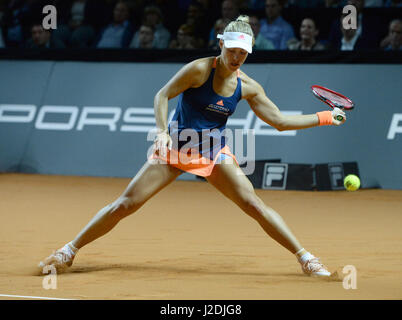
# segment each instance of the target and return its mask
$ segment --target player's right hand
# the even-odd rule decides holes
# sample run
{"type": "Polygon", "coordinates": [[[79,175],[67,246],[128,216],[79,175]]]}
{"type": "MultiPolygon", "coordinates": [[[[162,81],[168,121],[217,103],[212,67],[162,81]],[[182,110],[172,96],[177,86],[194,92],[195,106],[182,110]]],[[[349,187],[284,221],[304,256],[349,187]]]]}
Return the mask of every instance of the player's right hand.
{"type": "Polygon", "coordinates": [[[168,149],[171,150],[172,146],[172,140],[170,136],[167,132],[161,132],[156,135],[156,137],[154,141],[154,152],[158,154],[163,157],[167,156],[168,149]]]}
{"type": "Polygon", "coordinates": [[[346,115],[344,111],[343,111],[339,108],[335,107],[332,111],[332,124],[338,126],[342,124],[346,121],[346,115]],[[336,119],[338,115],[342,116],[343,119],[341,121],[336,119]]]}

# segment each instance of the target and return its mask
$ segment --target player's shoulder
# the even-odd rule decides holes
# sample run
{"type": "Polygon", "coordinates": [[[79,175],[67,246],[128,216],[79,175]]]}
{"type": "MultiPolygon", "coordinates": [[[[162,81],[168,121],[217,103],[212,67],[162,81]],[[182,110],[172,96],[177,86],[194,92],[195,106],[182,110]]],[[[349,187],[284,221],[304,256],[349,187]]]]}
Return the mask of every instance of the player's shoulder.
{"type": "Polygon", "coordinates": [[[210,72],[211,69],[214,61],[214,57],[207,57],[205,58],[200,58],[192,61],[185,66],[189,68],[189,69],[196,73],[203,73],[210,72]]]}
{"type": "Polygon", "coordinates": [[[193,82],[193,86],[197,87],[206,81],[211,71],[214,61],[214,57],[205,57],[207,58],[202,58],[194,60],[187,64],[184,68],[185,70],[191,74],[193,82]]]}
{"type": "Polygon", "coordinates": [[[259,92],[263,92],[263,89],[261,85],[255,80],[246,74],[244,71],[240,70],[240,77],[242,84],[242,96],[245,100],[246,99],[259,93],[259,92]]]}

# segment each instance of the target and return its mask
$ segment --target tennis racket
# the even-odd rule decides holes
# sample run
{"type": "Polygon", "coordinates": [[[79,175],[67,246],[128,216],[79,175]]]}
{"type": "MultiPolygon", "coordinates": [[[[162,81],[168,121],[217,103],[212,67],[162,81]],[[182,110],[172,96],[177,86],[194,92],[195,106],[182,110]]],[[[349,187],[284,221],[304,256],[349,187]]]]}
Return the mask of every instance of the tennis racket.
{"type": "MultiPolygon", "coordinates": [[[[336,107],[341,109],[342,110],[351,110],[354,108],[354,104],[351,99],[350,99],[343,95],[330,89],[321,86],[315,85],[314,84],[311,88],[314,95],[319,99],[331,107],[332,109],[336,107]]],[[[339,122],[343,120],[343,116],[338,114],[336,118],[339,122]]]]}

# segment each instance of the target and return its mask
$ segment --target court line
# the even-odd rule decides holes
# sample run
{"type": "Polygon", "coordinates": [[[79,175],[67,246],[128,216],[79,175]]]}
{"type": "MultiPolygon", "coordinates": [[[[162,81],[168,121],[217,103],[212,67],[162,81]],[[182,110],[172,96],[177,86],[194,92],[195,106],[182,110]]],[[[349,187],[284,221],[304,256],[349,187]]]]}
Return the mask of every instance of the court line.
{"type": "Polygon", "coordinates": [[[50,297],[45,297],[31,296],[13,295],[0,294],[0,297],[4,297],[19,298],[35,299],[52,300],[76,300],[74,299],[56,298],[50,297]]]}

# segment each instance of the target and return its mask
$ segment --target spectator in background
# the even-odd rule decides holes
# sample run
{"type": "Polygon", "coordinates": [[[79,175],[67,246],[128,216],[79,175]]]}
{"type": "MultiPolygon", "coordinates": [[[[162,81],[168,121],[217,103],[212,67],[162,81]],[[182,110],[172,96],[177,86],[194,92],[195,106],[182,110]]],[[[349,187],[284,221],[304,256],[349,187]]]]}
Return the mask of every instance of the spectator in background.
{"type": "Polygon", "coordinates": [[[187,11],[188,7],[190,4],[192,0],[177,0],[179,10],[181,10],[183,12],[187,11]]]}
{"type": "Polygon", "coordinates": [[[394,50],[402,50],[402,20],[400,19],[396,19],[392,21],[391,21],[389,25],[389,32],[387,36],[381,43],[381,48],[382,48],[387,51],[394,50]]]}
{"type": "Polygon", "coordinates": [[[221,6],[219,2],[220,1],[212,0],[197,0],[195,1],[203,5],[205,11],[211,11],[211,15],[213,15],[215,13],[217,15],[221,6]]]}
{"type": "Polygon", "coordinates": [[[220,50],[219,41],[219,40],[217,37],[218,34],[223,34],[225,27],[229,24],[231,20],[222,18],[221,18],[217,20],[214,25],[214,39],[209,41],[208,48],[212,50],[220,50]]]}
{"type": "Polygon", "coordinates": [[[221,1],[211,0],[192,0],[192,3],[198,3],[202,5],[203,19],[202,28],[204,36],[205,43],[207,44],[209,40],[210,32],[211,31],[209,28],[214,25],[215,22],[220,18],[221,14],[221,1]]]}
{"type": "Polygon", "coordinates": [[[248,8],[254,10],[264,10],[265,6],[265,5],[264,1],[260,0],[249,0],[248,3],[248,8]]]}
{"type": "Polygon", "coordinates": [[[383,1],[384,0],[366,0],[365,3],[365,7],[382,7],[384,6],[383,1]]]}
{"type": "Polygon", "coordinates": [[[328,8],[342,8],[346,4],[345,0],[325,0],[325,7],[328,8]]]}
{"type": "Polygon", "coordinates": [[[142,24],[144,25],[141,25],[138,31],[139,35],[138,47],[134,47],[136,48],[145,49],[150,49],[154,48],[154,36],[155,30],[153,26],[142,24]]]}
{"type": "Polygon", "coordinates": [[[289,7],[294,6],[292,7],[306,8],[310,8],[325,7],[325,0],[288,0],[287,2],[287,6],[289,7]]]}
{"type": "Polygon", "coordinates": [[[3,38],[3,32],[0,26],[0,48],[5,48],[5,44],[3,38]]]}
{"type": "Polygon", "coordinates": [[[96,40],[96,48],[126,48],[130,42],[133,34],[133,27],[130,21],[130,4],[126,1],[118,1],[115,6],[113,10],[113,22],[101,31],[98,42],[96,40]]]}
{"type": "Polygon", "coordinates": [[[143,3],[143,8],[140,10],[136,9],[142,15],[136,20],[142,21],[143,10],[145,6],[153,5],[157,6],[160,10],[163,16],[163,25],[171,34],[172,30],[177,30],[180,26],[180,25],[184,23],[185,12],[187,11],[187,5],[180,7],[178,6],[180,5],[178,0],[130,0],[137,2],[139,1],[143,3]],[[185,10],[182,9],[185,7],[185,10]]]}
{"type": "Polygon", "coordinates": [[[233,0],[224,0],[222,3],[221,10],[222,18],[226,18],[227,19],[232,20],[236,19],[239,15],[239,7],[237,2],[233,0]]]}
{"type": "Polygon", "coordinates": [[[26,46],[28,48],[49,48],[54,49],[54,48],[58,49],[65,48],[65,47],[64,43],[57,38],[53,37],[52,38],[51,30],[45,30],[43,27],[41,22],[37,22],[39,23],[34,23],[31,28],[31,38],[27,41],[26,46]]]}
{"type": "Polygon", "coordinates": [[[296,39],[292,39],[288,41],[288,46],[289,50],[303,50],[310,51],[325,50],[325,46],[318,41],[317,42],[317,38],[319,31],[316,26],[316,24],[314,20],[310,18],[305,18],[302,22],[300,28],[300,41],[296,39]]]}
{"type": "MultiPolygon", "coordinates": [[[[377,48],[380,40],[381,22],[378,17],[372,16],[366,16],[363,11],[365,0],[348,0],[347,3],[349,5],[354,5],[357,10],[357,28],[356,32],[359,39],[359,47],[364,48],[377,48]]],[[[343,28],[341,27],[343,19],[336,19],[331,26],[331,30],[329,36],[329,42],[334,45],[334,44],[339,45],[343,36],[344,38],[343,28]]]]}
{"type": "Polygon", "coordinates": [[[260,32],[260,22],[257,16],[255,15],[250,15],[249,18],[249,23],[253,31],[255,39],[255,44],[254,42],[253,50],[275,50],[274,44],[269,40],[262,36],[260,32]]]}
{"type": "MultiPolygon", "coordinates": [[[[155,29],[154,36],[154,42],[153,47],[159,49],[164,49],[168,47],[171,35],[169,31],[164,27],[163,22],[163,16],[161,10],[156,6],[152,5],[144,8],[143,21],[143,25],[147,25],[151,26],[155,29]]],[[[139,32],[137,31],[134,36],[129,47],[133,48],[138,47],[139,39],[139,32]]]]}
{"type": "Polygon", "coordinates": [[[359,34],[358,34],[356,29],[345,29],[341,22],[341,29],[343,36],[341,39],[341,41],[340,45],[338,44],[336,49],[343,51],[349,51],[357,49],[356,43],[359,37],[359,34]]]}
{"type": "Polygon", "coordinates": [[[343,26],[342,22],[345,16],[346,15],[342,15],[340,19],[340,27],[342,35],[341,39],[337,43],[333,43],[332,46],[333,49],[343,51],[349,51],[356,50],[365,49],[364,42],[361,36],[358,32],[358,28],[356,29],[345,29],[343,26]]]}
{"type": "Polygon", "coordinates": [[[3,25],[2,19],[4,14],[5,4],[2,2],[0,2],[0,48],[4,48],[5,46],[4,38],[3,34],[2,23],[3,25]]]}
{"type": "Polygon", "coordinates": [[[207,47],[209,33],[208,28],[205,28],[206,23],[207,25],[208,18],[206,15],[205,7],[198,1],[193,1],[188,8],[185,24],[186,24],[192,27],[194,36],[196,39],[196,47],[199,48],[207,47]]]}
{"type": "Polygon", "coordinates": [[[263,36],[274,44],[276,50],[287,50],[287,42],[292,38],[294,38],[294,34],[293,27],[287,22],[283,19],[281,15],[283,7],[282,3],[278,0],[266,0],[265,4],[265,8],[266,18],[261,20],[261,26],[260,31],[263,36]]]}
{"type": "MultiPolygon", "coordinates": [[[[328,8],[341,8],[347,5],[347,0],[290,0],[287,2],[297,7],[310,8],[315,8],[319,7],[324,6],[328,8]]],[[[385,1],[381,0],[366,0],[365,3],[364,7],[382,7],[384,6],[383,2],[385,1]]]]}
{"type": "Polygon", "coordinates": [[[9,47],[23,47],[27,39],[30,38],[30,27],[36,18],[41,15],[45,0],[12,0],[7,2],[4,10],[3,21],[4,43],[9,47]]]}
{"type": "MultiPolygon", "coordinates": [[[[221,4],[222,0],[216,1],[218,0],[187,0],[181,1],[183,0],[177,0],[179,9],[183,12],[187,12],[191,4],[198,3],[202,6],[205,11],[208,12],[210,18],[211,16],[212,20],[213,21],[214,21],[220,16],[221,4]]],[[[165,0],[168,1],[170,0],[165,0]]]]}
{"type": "Polygon", "coordinates": [[[197,41],[194,35],[193,27],[189,25],[185,24],[183,24],[178,28],[176,39],[173,39],[170,43],[169,48],[172,49],[196,49],[197,47],[197,41]]]}
{"type": "MultiPolygon", "coordinates": [[[[239,15],[239,8],[237,3],[233,0],[225,0],[222,2],[221,9],[221,16],[220,18],[231,21],[236,19],[239,15]]],[[[208,43],[211,43],[215,41],[214,35],[215,31],[213,27],[209,32],[209,36],[208,43]]]]}
{"type": "Polygon", "coordinates": [[[145,8],[144,15],[145,23],[154,27],[155,29],[155,47],[160,49],[167,48],[170,40],[171,34],[163,24],[163,16],[161,10],[156,6],[150,6],[145,8]]]}
{"type": "Polygon", "coordinates": [[[387,0],[385,4],[385,7],[402,7],[402,1],[400,0],[387,0]]]}
{"type": "Polygon", "coordinates": [[[2,25],[3,21],[4,12],[6,9],[8,1],[6,0],[0,0],[0,26],[2,25]]]}
{"type": "Polygon", "coordinates": [[[74,47],[87,47],[91,45],[95,38],[96,34],[95,29],[92,25],[88,24],[84,24],[85,9],[89,7],[88,4],[91,1],[85,0],[77,0],[72,3],[71,10],[70,29],[72,33],[71,38],[71,45],[74,47]]]}
{"type": "Polygon", "coordinates": [[[58,8],[58,27],[52,34],[64,42],[66,46],[79,47],[91,47],[95,41],[97,32],[108,23],[108,8],[105,2],[101,0],[56,0],[52,3],[58,8]]]}
{"type": "Polygon", "coordinates": [[[236,4],[239,9],[239,11],[241,11],[248,10],[250,5],[250,1],[248,0],[233,0],[236,4]]]}

